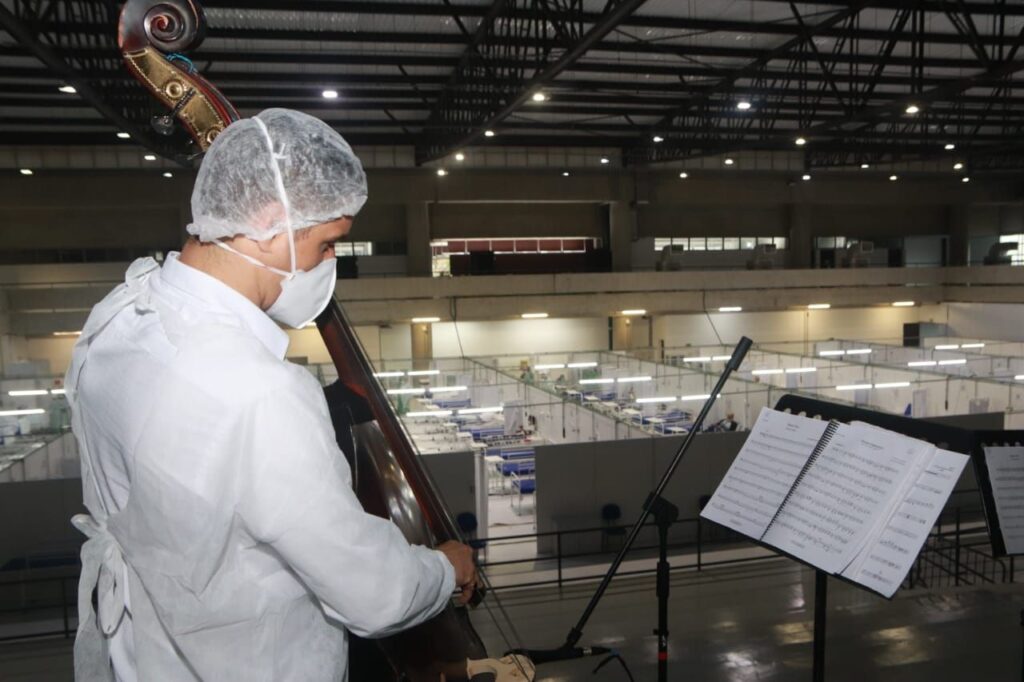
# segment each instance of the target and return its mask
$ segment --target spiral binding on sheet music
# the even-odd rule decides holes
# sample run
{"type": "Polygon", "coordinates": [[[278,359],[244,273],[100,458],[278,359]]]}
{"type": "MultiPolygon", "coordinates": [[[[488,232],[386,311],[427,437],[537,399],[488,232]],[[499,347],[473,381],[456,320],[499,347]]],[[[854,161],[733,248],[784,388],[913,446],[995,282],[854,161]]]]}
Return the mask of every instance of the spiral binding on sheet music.
{"type": "Polygon", "coordinates": [[[831,419],[823,434],[806,462],[767,526],[761,537],[762,541],[772,527],[811,468],[827,446],[828,446],[840,425],[840,422],[831,419]]]}

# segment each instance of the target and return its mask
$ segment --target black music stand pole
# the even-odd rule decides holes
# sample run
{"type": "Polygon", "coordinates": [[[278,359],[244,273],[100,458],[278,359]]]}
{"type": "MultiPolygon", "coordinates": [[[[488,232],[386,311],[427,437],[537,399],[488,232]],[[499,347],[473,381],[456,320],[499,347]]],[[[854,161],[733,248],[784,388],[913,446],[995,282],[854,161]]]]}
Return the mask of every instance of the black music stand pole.
{"type": "MultiPolygon", "coordinates": [[[[568,633],[566,641],[558,651],[568,652],[574,649],[582,636],[583,629],[637,538],[649,516],[656,513],[656,508],[663,508],[664,501],[661,497],[709,412],[732,372],[738,369],[753,343],[748,337],[742,337],[711,392],[709,397],[694,421],[691,429],[680,446],[655,489],[650,493],[638,518],[577,623],[568,633]]],[[[659,570],[664,570],[665,575],[663,592],[665,601],[665,624],[661,623],[661,607],[659,601],[659,660],[659,679],[667,679],[661,676],[663,670],[667,670],[667,632],[668,562],[664,558],[664,568],[659,561],[659,570]],[[666,648],[662,654],[662,639],[666,648]]],[[[665,528],[663,549],[666,553],[668,523],[665,528]]]]}
{"type": "Polygon", "coordinates": [[[826,630],[828,574],[820,570],[815,570],[814,621],[812,678],[813,682],[825,682],[825,654],[826,630]]]}
{"type": "Polygon", "coordinates": [[[668,682],[667,670],[668,652],[668,600],[670,589],[670,567],[667,556],[669,528],[678,519],[679,511],[677,506],[661,497],[652,499],[648,498],[646,505],[650,507],[658,530],[659,544],[659,560],[657,565],[656,594],[658,601],[658,625],[654,632],[658,639],[657,659],[658,663],[658,682],[668,682]]]}

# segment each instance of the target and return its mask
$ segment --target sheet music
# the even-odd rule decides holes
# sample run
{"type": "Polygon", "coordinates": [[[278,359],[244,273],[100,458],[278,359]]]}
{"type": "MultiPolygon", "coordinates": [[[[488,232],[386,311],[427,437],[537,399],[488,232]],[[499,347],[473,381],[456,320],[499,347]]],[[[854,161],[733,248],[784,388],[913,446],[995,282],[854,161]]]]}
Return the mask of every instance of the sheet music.
{"type": "Polygon", "coordinates": [[[1012,554],[1024,554],[1024,447],[1015,446],[1009,447],[985,447],[985,456],[999,523],[1007,553],[1012,554]]]}
{"type": "Polygon", "coordinates": [[[843,571],[842,575],[889,598],[897,591],[913,564],[969,459],[965,455],[937,449],[930,462],[920,474],[908,494],[889,518],[878,539],[866,547],[861,558],[843,571]]]}
{"type": "Polygon", "coordinates": [[[714,521],[755,539],[760,539],[825,430],[828,422],[763,408],[744,445],[712,497],[701,513],[702,517],[714,521]]]}
{"type": "Polygon", "coordinates": [[[929,455],[934,448],[926,443],[862,424],[839,425],[834,436],[797,486],[763,538],[765,542],[829,573],[840,573],[855,558],[876,527],[890,515],[897,502],[899,492],[906,489],[908,475],[922,455],[929,455]]]}

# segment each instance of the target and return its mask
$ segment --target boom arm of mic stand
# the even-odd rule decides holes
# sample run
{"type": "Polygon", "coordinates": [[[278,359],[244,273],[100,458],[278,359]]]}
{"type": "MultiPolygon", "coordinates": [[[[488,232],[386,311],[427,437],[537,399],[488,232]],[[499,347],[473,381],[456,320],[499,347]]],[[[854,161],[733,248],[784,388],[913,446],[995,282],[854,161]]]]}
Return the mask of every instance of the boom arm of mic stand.
{"type": "Polygon", "coordinates": [[[733,353],[711,394],[705,403],[656,488],[648,498],[639,517],[632,527],[623,544],[577,623],[568,634],[563,649],[575,647],[582,636],[583,629],[637,538],[653,507],[669,483],[718,396],[732,372],[738,369],[752,344],[751,338],[742,337],[735,348],[733,353]]]}

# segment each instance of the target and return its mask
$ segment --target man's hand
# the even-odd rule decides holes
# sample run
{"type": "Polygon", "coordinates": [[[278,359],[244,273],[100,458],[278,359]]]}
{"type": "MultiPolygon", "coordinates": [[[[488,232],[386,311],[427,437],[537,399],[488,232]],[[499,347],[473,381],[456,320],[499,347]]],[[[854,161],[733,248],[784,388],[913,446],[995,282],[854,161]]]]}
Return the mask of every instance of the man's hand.
{"type": "Polygon", "coordinates": [[[456,585],[462,592],[459,598],[460,603],[464,604],[469,601],[477,584],[477,574],[476,567],[473,557],[473,550],[468,546],[455,541],[448,541],[438,546],[437,550],[443,553],[454,568],[456,585]]]}

